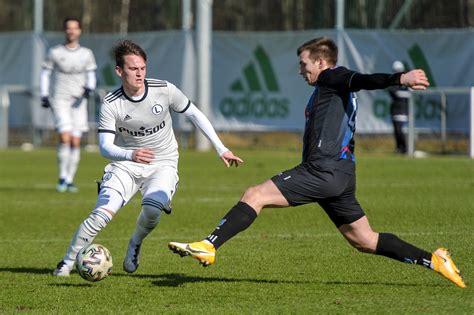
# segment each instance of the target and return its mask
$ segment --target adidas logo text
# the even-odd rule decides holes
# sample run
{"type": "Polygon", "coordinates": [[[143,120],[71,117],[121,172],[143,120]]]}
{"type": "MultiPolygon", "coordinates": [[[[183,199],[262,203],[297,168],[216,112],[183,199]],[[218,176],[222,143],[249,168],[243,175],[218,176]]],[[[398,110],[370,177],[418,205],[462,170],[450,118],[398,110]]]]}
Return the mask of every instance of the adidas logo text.
{"type": "Polygon", "coordinates": [[[253,53],[257,63],[251,62],[243,68],[243,79],[238,79],[231,83],[230,88],[232,96],[223,98],[220,102],[219,107],[222,114],[226,117],[253,118],[286,118],[289,114],[289,107],[290,103],[287,98],[279,96],[280,88],[269,57],[262,47],[258,46],[253,53]]]}

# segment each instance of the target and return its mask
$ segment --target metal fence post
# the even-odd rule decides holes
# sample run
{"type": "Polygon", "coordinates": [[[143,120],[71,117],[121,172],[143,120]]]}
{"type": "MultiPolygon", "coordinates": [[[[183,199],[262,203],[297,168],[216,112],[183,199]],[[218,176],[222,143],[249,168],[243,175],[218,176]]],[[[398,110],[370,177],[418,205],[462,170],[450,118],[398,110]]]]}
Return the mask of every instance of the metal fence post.
{"type": "Polygon", "coordinates": [[[8,123],[9,113],[8,115],[10,102],[9,99],[8,90],[6,86],[2,86],[1,88],[0,86],[0,118],[1,116],[0,125],[0,148],[7,148],[8,146],[8,141],[9,137],[8,133],[9,129],[8,123]]]}
{"type": "Polygon", "coordinates": [[[408,120],[408,156],[412,157],[414,156],[415,148],[415,114],[414,97],[413,93],[410,93],[409,103],[408,120]]]}

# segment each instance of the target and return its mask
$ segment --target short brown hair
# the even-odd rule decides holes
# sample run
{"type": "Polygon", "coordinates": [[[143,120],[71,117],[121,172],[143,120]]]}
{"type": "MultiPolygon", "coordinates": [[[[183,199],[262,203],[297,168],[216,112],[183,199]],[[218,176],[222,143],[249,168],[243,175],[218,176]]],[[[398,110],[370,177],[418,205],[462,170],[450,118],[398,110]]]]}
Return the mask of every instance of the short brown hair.
{"type": "Polygon", "coordinates": [[[325,37],[319,37],[306,42],[300,46],[297,50],[297,56],[299,56],[303,51],[308,50],[310,55],[311,60],[315,61],[317,58],[321,58],[325,60],[331,65],[336,65],[337,61],[338,53],[338,47],[332,39],[325,37]]]}
{"type": "Polygon", "coordinates": [[[118,43],[114,48],[113,52],[114,52],[116,62],[116,66],[123,68],[124,64],[124,56],[129,55],[135,55],[139,56],[143,58],[146,63],[147,59],[147,58],[146,54],[142,48],[131,40],[123,40],[118,43]]]}
{"type": "Polygon", "coordinates": [[[66,17],[63,21],[63,29],[65,30],[67,27],[67,23],[71,21],[77,22],[79,26],[80,29],[82,29],[81,21],[78,18],[74,17],[66,17]]]}

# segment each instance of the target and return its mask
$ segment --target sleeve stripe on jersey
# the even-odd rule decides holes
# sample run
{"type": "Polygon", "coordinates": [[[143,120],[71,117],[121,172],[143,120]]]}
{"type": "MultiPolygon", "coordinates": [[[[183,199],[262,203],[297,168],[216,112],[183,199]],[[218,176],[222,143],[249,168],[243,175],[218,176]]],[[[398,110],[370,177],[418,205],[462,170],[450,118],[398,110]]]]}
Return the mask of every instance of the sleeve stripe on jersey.
{"type": "Polygon", "coordinates": [[[122,89],[121,88],[113,92],[104,98],[105,101],[110,102],[111,102],[120,97],[123,95],[122,89]]]}
{"type": "Polygon", "coordinates": [[[116,132],[112,130],[102,129],[98,129],[98,131],[96,132],[101,133],[109,133],[116,134],[116,132]]]}
{"type": "Polygon", "coordinates": [[[112,97],[109,97],[104,100],[108,102],[109,102],[109,103],[114,101],[124,95],[122,94],[124,93],[119,93],[119,94],[112,97]]]}
{"type": "Polygon", "coordinates": [[[191,103],[192,102],[188,100],[188,103],[185,108],[181,111],[177,112],[178,113],[183,113],[190,107],[191,103]]]}
{"type": "Polygon", "coordinates": [[[146,80],[148,84],[164,84],[165,86],[167,85],[167,81],[154,79],[149,79],[147,78],[146,80]]]}
{"type": "Polygon", "coordinates": [[[166,83],[162,84],[164,83],[159,84],[161,83],[148,83],[148,87],[167,87],[167,84],[166,83]]]}
{"type": "Polygon", "coordinates": [[[165,80],[161,80],[152,78],[147,78],[145,79],[149,82],[166,82],[165,80]]]}
{"type": "Polygon", "coordinates": [[[151,85],[149,83],[148,87],[150,88],[161,87],[166,87],[166,85],[151,85]]]}
{"type": "Polygon", "coordinates": [[[109,100],[110,98],[114,98],[116,96],[121,94],[122,92],[121,88],[113,92],[108,94],[105,98],[105,100],[109,100]]]}

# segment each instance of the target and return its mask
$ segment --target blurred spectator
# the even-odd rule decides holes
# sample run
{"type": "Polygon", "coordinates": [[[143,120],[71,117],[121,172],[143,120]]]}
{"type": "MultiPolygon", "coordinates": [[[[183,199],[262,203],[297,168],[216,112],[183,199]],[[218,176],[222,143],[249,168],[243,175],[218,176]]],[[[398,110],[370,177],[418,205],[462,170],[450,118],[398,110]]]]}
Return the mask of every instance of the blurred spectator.
{"type": "Polygon", "coordinates": [[[50,48],[42,67],[40,86],[41,86],[41,103],[44,108],[51,108],[56,130],[59,134],[60,140],[57,150],[57,159],[59,171],[59,179],[56,188],[58,192],[77,192],[78,188],[74,184],[74,179],[80,160],[80,145],[82,134],[88,130],[87,100],[96,86],[96,76],[95,71],[97,67],[92,50],[81,46],[79,42],[82,31],[80,19],[72,18],[66,18],[63,23],[65,38],[65,43],[50,48]]]}
{"type": "MultiPolygon", "coordinates": [[[[405,133],[403,131],[403,127],[408,120],[408,103],[410,96],[410,92],[406,86],[395,86],[388,89],[392,100],[390,111],[392,121],[394,130],[394,136],[396,144],[396,152],[402,154],[406,154],[407,150],[405,133]]],[[[393,73],[404,72],[405,68],[404,64],[400,61],[395,61],[392,66],[393,73]]]]}

